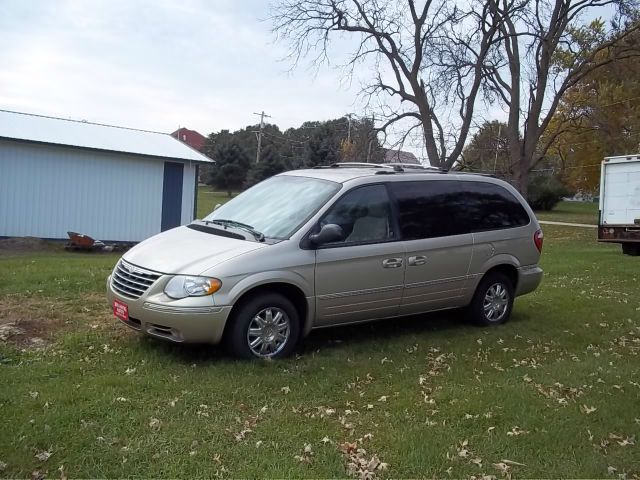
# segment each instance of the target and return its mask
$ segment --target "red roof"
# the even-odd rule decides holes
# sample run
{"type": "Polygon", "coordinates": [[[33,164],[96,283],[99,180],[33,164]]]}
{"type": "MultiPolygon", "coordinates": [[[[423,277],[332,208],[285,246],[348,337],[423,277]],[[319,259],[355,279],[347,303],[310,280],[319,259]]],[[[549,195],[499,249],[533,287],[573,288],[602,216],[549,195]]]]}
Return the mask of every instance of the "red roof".
{"type": "Polygon", "coordinates": [[[413,164],[420,165],[420,162],[415,155],[411,152],[404,151],[400,150],[396,150],[386,149],[382,148],[385,155],[383,163],[400,163],[413,164]]]}
{"type": "Polygon", "coordinates": [[[206,141],[206,137],[205,137],[198,132],[194,130],[190,130],[184,127],[177,130],[170,135],[179,140],[193,148],[199,151],[201,151],[205,141],[206,141]]]}

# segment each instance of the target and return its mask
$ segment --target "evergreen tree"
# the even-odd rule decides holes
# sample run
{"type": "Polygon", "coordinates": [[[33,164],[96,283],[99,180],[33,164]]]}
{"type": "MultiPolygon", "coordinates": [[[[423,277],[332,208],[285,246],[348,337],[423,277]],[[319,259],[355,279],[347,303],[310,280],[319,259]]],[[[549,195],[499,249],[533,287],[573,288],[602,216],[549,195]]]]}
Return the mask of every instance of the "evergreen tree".
{"type": "Polygon", "coordinates": [[[244,184],[250,164],[249,157],[241,147],[235,143],[222,143],[216,147],[212,155],[216,163],[207,176],[206,183],[227,192],[230,198],[232,195],[232,191],[240,189],[244,184]]]}

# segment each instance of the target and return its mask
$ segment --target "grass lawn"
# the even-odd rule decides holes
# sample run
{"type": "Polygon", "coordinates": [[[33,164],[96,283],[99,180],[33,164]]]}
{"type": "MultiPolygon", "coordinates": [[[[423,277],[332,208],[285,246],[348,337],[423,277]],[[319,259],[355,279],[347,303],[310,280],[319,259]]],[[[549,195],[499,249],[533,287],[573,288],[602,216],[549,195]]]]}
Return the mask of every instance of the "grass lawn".
{"type": "Polygon", "coordinates": [[[597,203],[579,202],[573,202],[561,201],[553,210],[546,212],[547,211],[536,212],[536,216],[540,220],[556,221],[574,223],[578,223],[598,225],[598,211],[599,207],[597,203]]]}
{"type": "Polygon", "coordinates": [[[640,471],[640,258],[622,256],[618,247],[596,244],[592,230],[545,226],[544,283],[537,292],[517,300],[512,321],[498,328],[482,329],[464,324],[456,314],[439,314],[315,332],[305,340],[296,357],[282,361],[242,362],[230,359],[214,347],[175,346],[139,336],[113,320],[103,294],[105,279],[118,256],[55,252],[0,257],[0,326],[12,320],[44,339],[36,349],[17,333],[18,344],[0,341],[0,447],[1,477],[30,477],[34,471],[50,476],[91,477],[347,477],[358,447],[363,462],[385,462],[375,470],[376,477],[466,477],[484,474],[498,477],[563,477],[638,478],[640,471]]]}
{"type": "MultiPolygon", "coordinates": [[[[212,212],[216,204],[220,203],[220,204],[224,203],[230,199],[226,192],[216,192],[212,187],[201,185],[198,187],[197,208],[197,218],[202,218],[212,212]]],[[[233,196],[238,195],[234,191],[233,196]]]]}

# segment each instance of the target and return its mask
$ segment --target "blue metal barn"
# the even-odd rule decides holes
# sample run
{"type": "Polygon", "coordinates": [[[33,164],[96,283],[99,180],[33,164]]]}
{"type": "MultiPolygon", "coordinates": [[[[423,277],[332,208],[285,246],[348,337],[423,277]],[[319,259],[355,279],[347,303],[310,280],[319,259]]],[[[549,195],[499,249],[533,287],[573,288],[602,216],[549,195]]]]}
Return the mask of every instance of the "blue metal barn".
{"type": "Polygon", "coordinates": [[[200,164],[212,163],[212,160],[167,134],[0,110],[0,237],[17,237],[28,236],[52,239],[67,238],[67,231],[79,232],[105,241],[137,242],[160,232],[192,221],[195,217],[198,170],[200,164]]]}

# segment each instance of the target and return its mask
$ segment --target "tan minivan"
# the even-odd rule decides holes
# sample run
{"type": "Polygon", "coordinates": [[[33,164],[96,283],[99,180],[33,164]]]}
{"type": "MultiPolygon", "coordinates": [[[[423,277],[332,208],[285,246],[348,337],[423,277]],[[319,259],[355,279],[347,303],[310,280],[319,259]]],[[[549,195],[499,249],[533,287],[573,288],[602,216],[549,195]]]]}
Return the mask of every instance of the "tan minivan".
{"type": "Polygon", "coordinates": [[[125,253],[107,280],[108,297],[117,318],[136,331],[175,342],[223,343],[235,354],[242,357],[281,357],[291,353],[300,339],[315,328],[465,307],[470,319],[481,325],[501,324],[509,318],[515,297],[535,290],[544,274],[538,264],[542,246],[542,233],[534,214],[518,192],[506,182],[485,176],[374,165],[335,164],[329,167],[291,171],[269,178],[222,205],[204,219],[153,236],[125,253]]]}

